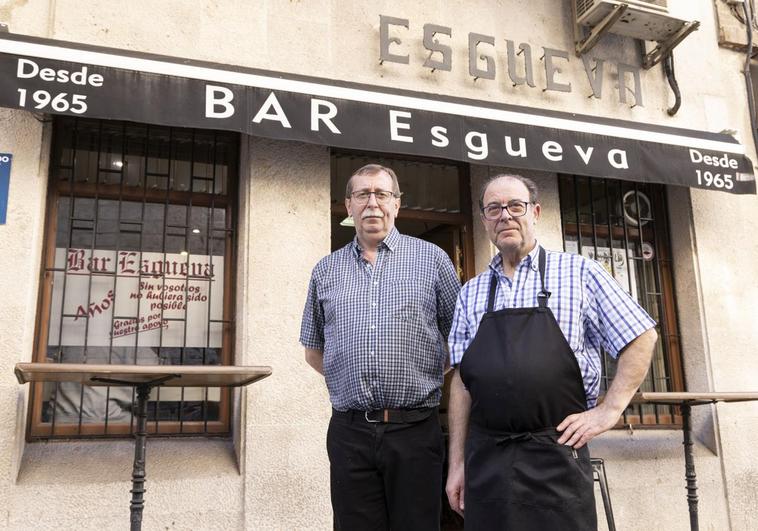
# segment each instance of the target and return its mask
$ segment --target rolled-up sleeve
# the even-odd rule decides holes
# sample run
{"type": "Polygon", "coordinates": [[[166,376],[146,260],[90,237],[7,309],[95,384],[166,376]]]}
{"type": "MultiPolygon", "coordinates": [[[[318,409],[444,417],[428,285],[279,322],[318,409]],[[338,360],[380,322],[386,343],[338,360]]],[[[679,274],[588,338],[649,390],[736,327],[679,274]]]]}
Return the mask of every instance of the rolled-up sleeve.
{"type": "Polygon", "coordinates": [[[591,338],[598,342],[608,354],[615,358],[627,345],[647,330],[655,327],[656,323],[644,309],[634,300],[602,266],[592,261],[588,261],[587,273],[589,276],[587,280],[588,294],[587,331],[591,338]]]}

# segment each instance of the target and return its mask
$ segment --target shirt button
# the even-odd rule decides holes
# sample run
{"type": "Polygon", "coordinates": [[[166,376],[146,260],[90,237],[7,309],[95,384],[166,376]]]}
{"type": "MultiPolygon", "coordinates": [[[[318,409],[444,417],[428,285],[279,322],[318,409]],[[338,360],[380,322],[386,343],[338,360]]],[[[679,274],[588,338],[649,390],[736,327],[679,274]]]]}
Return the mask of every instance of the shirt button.
{"type": "Polygon", "coordinates": [[[375,352],[374,351],[370,351],[370,356],[374,356],[375,354],[375,352]]]}
{"type": "Polygon", "coordinates": [[[375,301],[373,304],[372,302],[372,307],[376,307],[377,305],[377,304],[375,301]]]}
{"type": "Polygon", "coordinates": [[[373,330],[375,329],[375,325],[372,325],[371,324],[370,329],[373,330]]]}
{"type": "Polygon", "coordinates": [[[378,281],[374,281],[374,286],[378,286],[379,282],[378,281]]]}

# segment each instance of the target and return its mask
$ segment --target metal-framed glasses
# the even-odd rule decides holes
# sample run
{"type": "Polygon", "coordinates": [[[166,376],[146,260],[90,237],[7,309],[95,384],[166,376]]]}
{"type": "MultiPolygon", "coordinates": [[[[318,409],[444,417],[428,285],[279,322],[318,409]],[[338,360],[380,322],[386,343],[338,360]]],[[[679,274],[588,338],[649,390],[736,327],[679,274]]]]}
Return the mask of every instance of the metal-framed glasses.
{"type": "Polygon", "coordinates": [[[377,203],[384,205],[388,204],[390,200],[396,197],[394,193],[390,191],[380,190],[373,191],[365,190],[359,190],[361,191],[351,192],[351,198],[359,205],[367,204],[371,195],[375,196],[377,203]]]}
{"type": "Polygon", "coordinates": [[[531,202],[517,200],[513,200],[504,205],[496,203],[492,203],[487,205],[482,208],[482,212],[485,219],[493,221],[501,218],[503,210],[506,210],[511,217],[520,217],[525,215],[531,202]]]}

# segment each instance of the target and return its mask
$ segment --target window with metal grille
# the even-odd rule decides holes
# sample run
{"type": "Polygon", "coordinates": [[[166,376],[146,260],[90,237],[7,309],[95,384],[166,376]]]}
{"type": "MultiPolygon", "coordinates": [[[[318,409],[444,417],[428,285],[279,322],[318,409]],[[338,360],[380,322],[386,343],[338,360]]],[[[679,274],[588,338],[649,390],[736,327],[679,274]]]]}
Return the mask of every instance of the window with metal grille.
{"type": "MultiPolygon", "coordinates": [[[[641,391],[684,391],[684,386],[678,329],[674,298],[673,279],[665,189],[662,185],[573,176],[559,176],[562,231],[565,251],[582,255],[600,262],[628,293],[657,321],[659,338],[648,375],[640,387],[641,391]]],[[[661,426],[680,424],[681,419],[677,410],[669,406],[640,405],[628,408],[621,421],[626,425],[661,426]]],[[[615,374],[616,360],[605,354],[603,360],[602,392],[606,392],[615,374]]]]}
{"type": "MultiPolygon", "coordinates": [[[[234,240],[237,170],[239,143],[237,134],[74,118],[56,118],[54,123],[45,247],[35,361],[54,363],[219,365],[232,363],[234,240]]],[[[71,383],[50,383],[33,387],[30,438],[121,436],[133,432],[133,390],[129,387],[92,387],[71,383]]],[[[216,388],[157,388],[152,393],[148,409],[148,431],[154,434],[221,434],[229,432],[229,391],[216,388]]]]}

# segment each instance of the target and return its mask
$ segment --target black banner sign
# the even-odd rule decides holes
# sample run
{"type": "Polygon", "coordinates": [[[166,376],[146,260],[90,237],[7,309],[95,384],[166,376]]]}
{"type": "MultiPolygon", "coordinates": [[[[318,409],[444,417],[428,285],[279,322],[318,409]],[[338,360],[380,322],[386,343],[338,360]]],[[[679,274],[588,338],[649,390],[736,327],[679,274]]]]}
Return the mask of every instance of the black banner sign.
{"type": "Polygon", "coordinates": [[[657,126],[405,91],[177,59],[7,34],[0,36],[0,106],[47,113],[188,127],[231,130],[251,135],[370,151],[409,154],[458,160],[473,163],[697,187],[740,194],[757,192],[752,164],[744,154],[744,147],[728,135],[657,126]]]}

